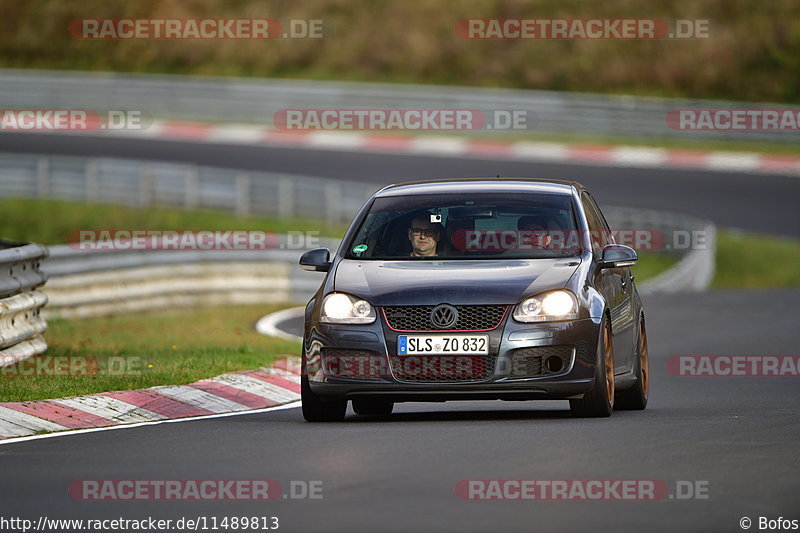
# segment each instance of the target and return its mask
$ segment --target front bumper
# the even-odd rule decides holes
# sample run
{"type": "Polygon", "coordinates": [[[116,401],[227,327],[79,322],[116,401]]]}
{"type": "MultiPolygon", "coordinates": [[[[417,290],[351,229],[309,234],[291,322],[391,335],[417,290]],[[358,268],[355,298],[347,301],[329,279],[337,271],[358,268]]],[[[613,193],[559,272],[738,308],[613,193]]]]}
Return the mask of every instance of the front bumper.
{"type": "Polygon", "coordinates": [[[456,379],[420,381],[397,377],[397,333],[386,328],[379,320],[369,325],[340,325],[314,324],[309,328],[304,344],[303,369],[312,391],[323,399],[381,398],[396,401],[432,401],[490,399],[518,400],[579,398],[593,387],[595,372],[597,342],[601,320],[591,318],[569,321],[525,325],[507,317],[498,328],[489,332],[490,357],[494,365],[480,379],[456,379]],[[524,353],[537,353],[535,349],[547,350],[556,347],[569,353],[564,365],[552,371],[541,368],[536,376],[531,377],[520,371],[520,356],[524,353]],[[362,360],[368,360],[373,372],[344,373],[342,363],[347,357],[356,359],[363,371],[362,360]]]}

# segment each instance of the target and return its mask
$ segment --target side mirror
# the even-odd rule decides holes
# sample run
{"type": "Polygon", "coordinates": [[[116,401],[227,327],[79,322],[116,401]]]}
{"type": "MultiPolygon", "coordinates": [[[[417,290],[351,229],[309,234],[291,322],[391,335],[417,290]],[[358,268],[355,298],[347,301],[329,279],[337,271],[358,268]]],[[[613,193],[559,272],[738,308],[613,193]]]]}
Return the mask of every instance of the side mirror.
{"type": "Polygon", "coordinates": [[[300,265],[304,270],[322,272],[327,272],[330,268],[331,264],[330,257],[330,251],[326,248],[319,248],[304,253],[299,260],[300,265]]]}
{"type": "Polygon", "coordinates": [[[615,268],[631,266],[635,265],[638,259],[637,253],[631,248],[627,246],[615,244],[609,244],[604,247],[602,251],[602,258],[600,264],[600,268],[615,268]]]}

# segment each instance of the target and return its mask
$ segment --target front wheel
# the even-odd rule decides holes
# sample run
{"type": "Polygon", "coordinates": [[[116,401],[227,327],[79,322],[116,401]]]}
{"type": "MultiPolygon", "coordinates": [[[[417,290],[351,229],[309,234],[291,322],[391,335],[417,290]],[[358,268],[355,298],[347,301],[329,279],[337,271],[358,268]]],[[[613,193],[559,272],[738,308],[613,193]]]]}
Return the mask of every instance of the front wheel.
{"type": "Polygon", "coordinates": [[[301,376],[301,389],[302,411],[305,420],[309,422],[333,422],[342,421],[345,416],[347,405],[347,400],[340,400],[324,401],[311,391],[307,376],[301,376]]]}
{"type": "Polygon", "coordinates": [[[644,317],[642,316],[640,320],[640,324],[637,345],[636,371],[637,377],[637,381],[633,387],[618,394],[615,407],[618,409],[629,410],[643,410],[647,407],[649,392],[649,359],[647,337],[644,317]]]}
{"type": "Polygon", "coordinates": [[[591,391],[587,392],[582,399],[570,400],[570,408],[573,415],[577,417],[609,417],[613,411],[615,392],[613,343],[610,324],[604,315],[601,325],[601,330],[598,341],[594,385],[591,391]]]}

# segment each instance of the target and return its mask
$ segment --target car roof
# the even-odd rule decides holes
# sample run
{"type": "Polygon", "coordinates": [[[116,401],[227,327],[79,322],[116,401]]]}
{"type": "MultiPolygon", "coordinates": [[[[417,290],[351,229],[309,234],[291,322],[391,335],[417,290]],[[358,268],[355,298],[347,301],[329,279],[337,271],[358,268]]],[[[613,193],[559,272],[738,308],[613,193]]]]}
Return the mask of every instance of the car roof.
{"type": "Polygon", "coordinates": [[[390,185],[382,189],[375,194],[376,197],[388,197],[423,194],[480,193],[496,192],[567,194],[572,194],[573,190],[583,190],[584,188],[580,183],[573,181],[533,178],[454,178],[408,182],[390,185]]]}

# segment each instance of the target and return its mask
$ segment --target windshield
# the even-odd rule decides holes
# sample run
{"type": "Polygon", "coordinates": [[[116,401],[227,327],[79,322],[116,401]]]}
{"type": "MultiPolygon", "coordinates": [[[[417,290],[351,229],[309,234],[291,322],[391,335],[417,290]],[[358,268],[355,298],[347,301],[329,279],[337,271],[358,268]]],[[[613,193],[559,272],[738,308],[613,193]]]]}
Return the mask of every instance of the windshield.
{"type": "Polygon", "coordinates": [[[577,232],[571,197],[563,194],[467,193],[444,195],[417,195],[376,198],[355,236],[346,246],[346,259],[429,259],[433,257],[444,259],[549,258],[575,256],[581,248],[577,232]]]}

